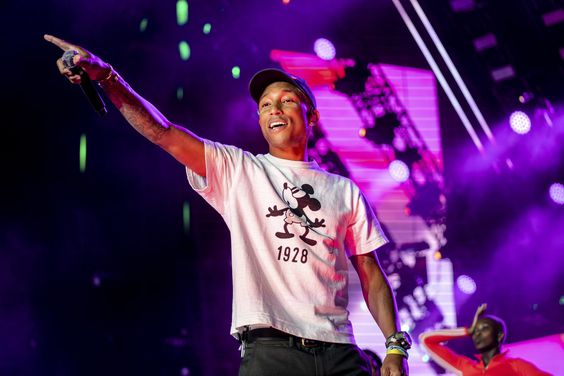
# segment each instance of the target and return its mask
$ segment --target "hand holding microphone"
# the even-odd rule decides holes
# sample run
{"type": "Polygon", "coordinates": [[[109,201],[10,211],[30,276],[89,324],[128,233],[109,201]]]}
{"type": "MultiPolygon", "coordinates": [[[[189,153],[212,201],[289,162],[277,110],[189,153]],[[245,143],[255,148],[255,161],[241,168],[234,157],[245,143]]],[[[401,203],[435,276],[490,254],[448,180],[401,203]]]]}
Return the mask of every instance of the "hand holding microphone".
{"type": "Polygon", "coordinates": [[[60,48],[64,51],[63,57],[57,60],[57,65],[61,74],[67,77],[69,81],[75,84],[80,84],[82,90],[95,110],[100,115],[105,115],[107,112],[104,102],[98,93],[92,81],[97,81],[108,77],[112,70],[111,66],[96,56],[80,46],[74,45],[63,40],[50,35],[44,35],[45,40],[52,43],[60,48]]]}

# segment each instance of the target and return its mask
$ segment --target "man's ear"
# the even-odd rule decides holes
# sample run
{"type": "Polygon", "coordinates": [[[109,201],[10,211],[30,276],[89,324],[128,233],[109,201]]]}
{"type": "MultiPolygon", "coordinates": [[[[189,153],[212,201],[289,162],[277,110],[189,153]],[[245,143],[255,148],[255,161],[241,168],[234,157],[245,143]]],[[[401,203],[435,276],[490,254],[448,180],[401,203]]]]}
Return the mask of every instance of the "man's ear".
{"type": "Polygon", "coordinates": [[[310,112],[308,120],[309,124],[312,126],[316,125],[320,118],[320,115],[318,110],[316,109],[314,109],[310,111],[310,112]]]}
{"type": "Polygon", "coordinates": [[[498,343],[503,343],[505,335],[503,332],[499,332],[497,338],[498,336],[498,343]]]}

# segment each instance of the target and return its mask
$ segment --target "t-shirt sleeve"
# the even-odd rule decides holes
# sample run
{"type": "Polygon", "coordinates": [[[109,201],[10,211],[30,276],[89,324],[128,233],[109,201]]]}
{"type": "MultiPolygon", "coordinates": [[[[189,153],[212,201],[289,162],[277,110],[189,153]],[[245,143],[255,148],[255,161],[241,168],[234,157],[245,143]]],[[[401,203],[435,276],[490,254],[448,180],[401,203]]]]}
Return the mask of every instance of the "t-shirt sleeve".
{"type": "Polygon", "coordinates": [[[368,253],[380,247],[388,242],[388,241],[370,205],[362,193],[356,185],[351,182],[352,192],[352,212],[346,233],[345,242],[348,257],[368,253]]]}
{"type": "Polygon", "coordinates": [[[202,177],[186,166],[186,170],[188,181],[191,187],[205,199],[216,210],[223,215],[225,211],[229,197],[230,188],[233,187],[233,182],[242,164],[243,158],[243,151],[237,147],[225,145],[207,140],[204,140],[205,150],[205,159],[206,177],[202,177]]]}

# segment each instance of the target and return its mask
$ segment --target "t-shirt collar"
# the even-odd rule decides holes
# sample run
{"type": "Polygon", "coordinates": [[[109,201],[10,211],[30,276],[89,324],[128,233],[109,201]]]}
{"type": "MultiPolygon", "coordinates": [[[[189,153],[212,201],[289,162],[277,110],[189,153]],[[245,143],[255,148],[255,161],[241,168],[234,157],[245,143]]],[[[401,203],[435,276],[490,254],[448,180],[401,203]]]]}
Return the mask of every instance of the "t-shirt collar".
{"type": "Polygon", "coordinates": [[[306,162],[307,161],[298,161],[279,158],[272,155],[269,153],[263,156],[272,163],[276,165],[288,167],[299,168],[305,168],[309,169],[314,168],[319,168],[318,163],[314,160],[306,162]]]}

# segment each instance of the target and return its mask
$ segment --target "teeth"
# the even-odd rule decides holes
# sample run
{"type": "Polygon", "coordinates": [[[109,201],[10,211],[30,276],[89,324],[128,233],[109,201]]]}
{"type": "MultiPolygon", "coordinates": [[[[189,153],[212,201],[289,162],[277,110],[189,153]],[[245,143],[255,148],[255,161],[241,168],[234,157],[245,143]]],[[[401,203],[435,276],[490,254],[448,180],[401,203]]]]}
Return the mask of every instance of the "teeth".
{"type": "Polygon", "coordinates": [[[274,122],[269,125],[269,129],[270,127],[271,129],[279,126],[283,126],[287,124],[283,122],[274,122]]]}

